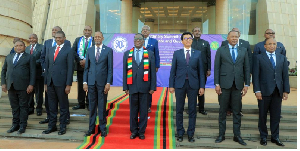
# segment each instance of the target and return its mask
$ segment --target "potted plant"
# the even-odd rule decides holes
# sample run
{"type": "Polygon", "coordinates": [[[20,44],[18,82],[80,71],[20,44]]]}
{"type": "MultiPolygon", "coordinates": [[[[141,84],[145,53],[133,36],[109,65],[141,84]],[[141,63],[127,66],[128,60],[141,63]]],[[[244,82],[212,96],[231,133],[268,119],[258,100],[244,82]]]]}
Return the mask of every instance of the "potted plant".
{"type": "Polygon", "coordinates": [[[297,88],[297,64],[295,68],[289,68],[289,72],[288,70],[289,75],[289,79],[290,87],[293,88],[297,88]]]}

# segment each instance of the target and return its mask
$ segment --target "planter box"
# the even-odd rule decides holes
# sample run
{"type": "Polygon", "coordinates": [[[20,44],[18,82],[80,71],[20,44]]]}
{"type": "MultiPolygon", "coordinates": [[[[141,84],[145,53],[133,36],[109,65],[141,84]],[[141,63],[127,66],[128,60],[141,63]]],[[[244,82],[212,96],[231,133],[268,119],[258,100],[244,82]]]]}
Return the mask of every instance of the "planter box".
{"type": "Polygon", "coordinates": [[[291,88],[297,88],[297,76],[289,76],[289,83],[291,88]]]}

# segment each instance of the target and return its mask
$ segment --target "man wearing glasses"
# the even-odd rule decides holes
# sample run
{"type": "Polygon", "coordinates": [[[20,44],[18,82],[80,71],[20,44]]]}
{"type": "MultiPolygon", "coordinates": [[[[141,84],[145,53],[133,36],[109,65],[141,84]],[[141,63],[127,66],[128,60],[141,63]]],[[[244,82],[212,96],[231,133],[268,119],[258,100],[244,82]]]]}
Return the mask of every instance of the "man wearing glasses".
{"type": "Polygon", "coordinates": [[[188,98],[189,121],[189,125],[187,130],[188,138],[188,142],[195,142],[194,136],[196,119],[196,115],[197,97],[198,95],[202,96],[204,94],[205,82],[205,76],[203,68],[203,64],[201,55],[201,51],[196,50],[191,47],[193,40],[193,35],[189,32],[185,32],[181,35],[181,39],[184,49],[176,50],[173,55],[172,64],[170,74],[169,82],[170,94],[175,92],[176,102],[176,119],[177,133],[178,135],[177,140],[182,143],[183,139],[183,136],[185,132],[183,125],[183,114],[185,102],[186,94],[188,98]]]}

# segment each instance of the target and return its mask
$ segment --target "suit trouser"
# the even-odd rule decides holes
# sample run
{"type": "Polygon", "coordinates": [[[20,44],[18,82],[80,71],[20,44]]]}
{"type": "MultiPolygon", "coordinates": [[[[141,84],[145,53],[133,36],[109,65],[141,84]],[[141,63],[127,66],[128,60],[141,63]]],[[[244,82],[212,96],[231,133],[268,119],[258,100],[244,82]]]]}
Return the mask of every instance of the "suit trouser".
{"type": "Polygon", "coordinates": [[[188,136],[193,136],[195,131],[196,118],[197,114],[196,110],[197,100],[198,90],[196,89],[192,89],[189,84],[189,80],[185,80],[185,83],[183,87],[181,88],[175,88],[176,106],[176,121],[177,133],[180,137],[181,136],[185,133],[185,130],[183,126],[183,114],[185,102],[186,94],[188,98],[189,121],[188,128],[187,132],[188,136]]]}
{"type": "Polygon", "coordinates": [[[48,126],[48,128],[51,128],[56,127],[58,110],[58,106],[59,104],[60,112],[60,119],[59,117],[60,124],[60,128],[66,128],[67,121],[66,121],[68,117],[69,105],[68,95],[65,92],[65,90],[66,86],[54,86],[52,81],[48,87],[47,85],[48,99],[48,103],[49,107],[50,115],[48,126]]]}
{"type": "Polygon", "coordinates": [[[148,108],[151,108],[152,104],[152,94],[149,93],[148,98],[148,108]]]}
{"type": "MultiPolygon", "coordinates": [[[[78,70],[77,69],[77,73],[78,89],[77,87],[78,91],[78,104],[81,106],[85,107],[85,105],[87,105],[87,107],[89,103],[88,96],[86,93],[83,89],[83,75],[84,71],[78,70]],[[86,104],[85,103],[86,101],[86,104]]],[[[77,68],[81,68],[80,65],[78,65],[79,67],[77,68]]]]}
{"type": "Polygon", "coordinates": [[[139,133],[140,134],[144,134],[147,126],[148,114],[148,104],[147,104],[149,93],[135,93],[133,94],[129,94],[130,108],[130,129],[131,133],[135,133],[135,134],[139,133]],[[138,113],[140,117],[138,118],[138,113]]]}
{"type": "Polygon", "coordinates": [[[32,111],[34,111],[34,96],[35,94],[36,104],[37,104],[36,109],[37,112],[42,112],[43,97],[44,85],[44,78],[42,77],[37,79],[36,80],[36,84],[35,82],[34,90],[33,92],[29,94],[29,103],[28,101],[29,107],[29,112],[32,111]]]}
{"type": "Polygon", "coordinates": [[[233,132],[235,136],[240,136],[241,118],[240,112],[241,108],[241,90],[237,89],[235,83],[234,81],[232,87],[228,89],[222,88],[222,94],[218,96],[219,103],[220,107],[219,112],[219,135],[225,135],[226,127],[226,113],[228,108],[228,104],[231,102],[231,104],[233,112],[233,132]]]}
{"type": "Polygon", "coordinates": [[[26,90],[15,90],[13,83],[8,91],[8,95],[10,103],[12,110],[13,119],[12,120],[12,125],[15,126],[19,125],[26,128],[27,124],[28,116],[28,99],[29,95],[27,94],[26,90]]]}
{"type": "Polygon", "coordinates": [[[97,114],[97,110],[98,108],[99,126],[101,131],[106,131],[106,123],[107,125],[106,116],[106,108],[107,98],[107,94],[104,94],[104,86],[99,86],[95,81],[95,85],[88,85],[89,106],[90,113],[89,114],[89,130],[91,130],[95,129],[95,125],[97,114]]]}
{"type": "Polygon", "coordinates": [[[263,95],[262,100],[258,100],[259,112],[259,119],[258,126],[261,138],[267,138],[268,134],[268,132],[266,124],[267,120],[267,114],[269,109],[270,113],[270,121],[271,137],[274,139],[279,138],[279,128],[281,109],[282,97],[280,96],[278,88],[276,87],[273,93],[269,96],[264,96],[263,95]]]}
{"type": "MultiPolygon", "coordinates": [[[[201,97],[198,93],[198,101],[199,105],[198,103],[199,107],[199,112],[202,111],[204,111],[205,98],[204,93],[201,97]]],[[[206,74],[207,70],[205,73],[205,85],[207,81],[207,79],[206,74]]]]}

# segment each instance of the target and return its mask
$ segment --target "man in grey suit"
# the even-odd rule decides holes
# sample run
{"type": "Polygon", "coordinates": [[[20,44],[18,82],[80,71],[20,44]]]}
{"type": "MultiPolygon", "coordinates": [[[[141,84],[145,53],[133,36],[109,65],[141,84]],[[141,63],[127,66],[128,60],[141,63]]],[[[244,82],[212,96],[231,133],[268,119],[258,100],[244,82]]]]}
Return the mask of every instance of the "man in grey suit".
{"type": "Polygon", "coordinates": [[[18,134],[21,134],[25,132],[27,126],[28,114],[28,102],[29,94],[33,91],[33,87],[35,83],[35,72],[36,66],[34,58],[29,54],[25,53],[25,45],[23,41],[16,41],[14,49],[15,53],[8,55],[5,60],[3,67],[2,66],[1,79],[2,91],[6,93],[8,89],[8,95],[12,111],[13,118],[12,123],[12,127],[6,133],[11,133],[18,130],[18,134]]]}
{"type": "Polygon", "coordinates": [[[89,129],[85,136],[89,136],[95,133],[95,124],[97,113],[97,108],[98,110],[99,124],[99,128],[101,132],[101,136],[104,137],[107,135],[106,130],[106,108],[107,98],[108,92],[113,81],[113,53],[112,49],[102,44],[102,42],[104,39],[102,32],[95,32],[94,40],[96,45],[88,49],[86,56],[84,73],[83,76],[83,91],[88,92],[89,100],[89,106],[90,110],[89,119],[89,129]]]}
{"type": "Polygon", "coordinates": [[[131,50],[125,51],[123,59],[123,89],[127,95],[129,93],[130,109],[130,129],[131,133],[130,139],[135,139],[138,135],[141,140],[146,139],[144,134],[147,126],[148,114],[148,104],[147,102],[149,94],[153,94],[156,89],[156,70],[154,53],[152,51],[148,51],[144,46],[143,48],[144,40],[144,36],[139,33],[134,36],[134,46],[131,50]],[[137,118],[139,113],[139,119],[137,118]]]}
{"type": "Polygon", "coordinates": [[[28,105],[29,103],[29,115],[34,113],[34,96],[35,94],[36,104],[36,112],[37,116],[41,116],[42,114],[43,95],[44,87],[44,79],[42,75],[42,68],[40,60],[41,52],[43,47],[44,46],[38,43],[37,44],[38,39],[36,34],[31,34],[29,37],[30,46],[26,47],[25,52],[32,55],[36,61],[36,80],[33,93],[30,93],[29,100],[28,105]]]}
{"type": "Polygon", "coordinates": [[[253,73],[253,87],[255,95],[258,100],[259,112],[259,130],[261,139],[260,144],[266,146],[267,144],[267,140],[268,132],[266,124],[267,118],[267,112],[270,111],[270,118],[271,138],[271,142],[279,146],[285,146],[279,139],[279,128],[281,109],[282,100],[288,100],[288,94],[290,91],[288,71],[288,65],[287,58],[283,55],[276,52],[277,43],[275,39],[269,38],[264,42],[264,46],[267,52],[256,55],[254,60],[253,73]]]}
{"type": "Polygon", "coordinates": [[[234,136],[233,140],[237,142],[242,145],[247,145],[243,140],[240,135],[241,117],[240,113],[241,107],[241,100],[243,95],[244,97],[246,93],[250,84],[250,66],[249,61],[248,54],[245,48],[237,46],[238,38],[238,32],[234,31],[230,31],[227,38],[229,45],[220,47],[217,51],[215,57],[214,76],[215,90],[218,95],[218,99],[220,107],[219,112],[219,135],[215,142],[219,143],[225,140],[226,122],[226,113],[230,99],[233,112],[233,128],[234,136]]]}
{"type": "Polygon", "coordinates": [[[69,103],[68,96],[70,92],[72,84],[73,78],[73,68],[74,54],[70,46],[64,44],[65,37],[65,33],[63,31],[59,31],[55,33],[56,46],[51,48],[50,48],[46,55],[45,74],[46,75],[44,85],[45,83],[45,90],[48,94],[48,102],[50,113],[50,117],[47,130],[43,131],[43,134],[48,134],[57,130],[56,123],[57,123],[58,105],[59,103],[60,113],[60,130],[57,135],[63,135],[66,133],[66,129],[68,114],[69,103]]]}

